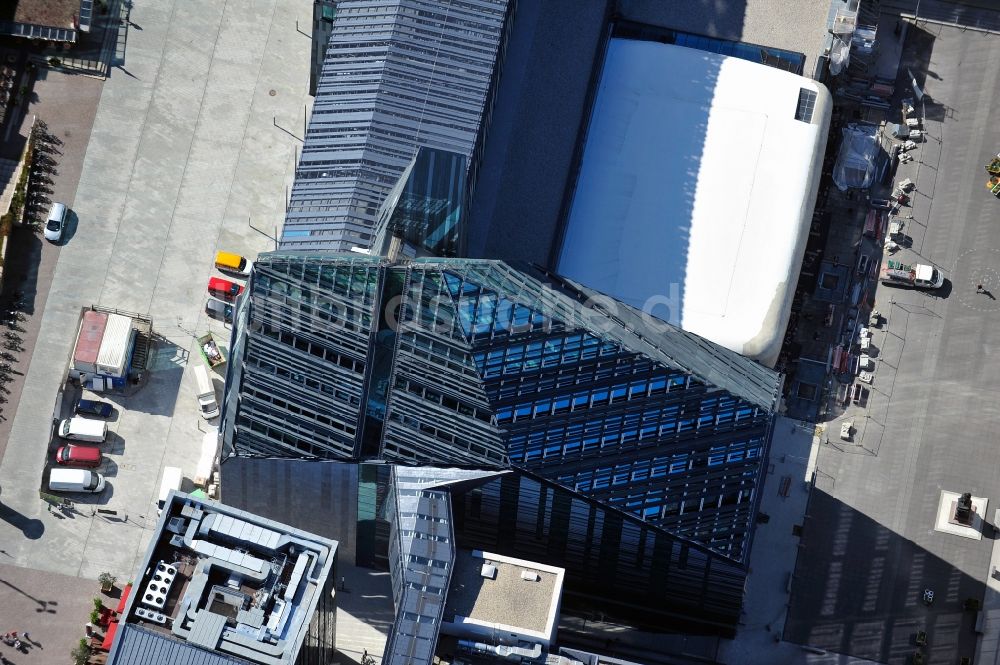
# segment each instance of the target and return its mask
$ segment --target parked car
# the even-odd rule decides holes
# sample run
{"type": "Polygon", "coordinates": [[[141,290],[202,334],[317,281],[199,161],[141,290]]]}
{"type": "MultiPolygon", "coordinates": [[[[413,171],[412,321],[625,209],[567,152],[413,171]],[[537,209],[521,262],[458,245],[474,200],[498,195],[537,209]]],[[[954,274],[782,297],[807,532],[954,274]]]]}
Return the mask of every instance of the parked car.
{"type": "Polygon", "coordinates": [[[67,210],[64,204],[56,202],[52,205],[45,225],[44,234],[45,239],[54,242],[58,242],[61,238],[65,224],[67,210]]]}
{"type": "Polygon", "coordinates": [[[101,465],[103,457],[99,447],[85,446],[68,444],[59,448],[56,453],[56,461],[58,465],[85,467],[97,467],[101,465]]]}
{"type": "Polygon", "coordinates": [[[107,418],[111,416],[113,412],[113,406],[109,403],[96,400],[79,399],[75,407],[75,413],[79,415],[85,414],[97,416],[103,418],[107,418]]]}
{"type": "Polygon", "coordinates": [[[100,443],[106,440],[107,432],[107,423],[102,421],[89,419],[81,417],[75,417],[63,420],[59,423],[57,431],[58,435],[63,438],[96,443],[100,443]]]}
{"type": "Polygon", "coordinates": [[[100,473],[83,469],[65,469],[55,468],[50,471],[49,490],[60,492],[90,492],[97,493],[103,491],[106,485],[106,480],[100,473]]]}
{"type": "Polygon", "coordinates": [[[216,253],[215,263],[215,267],[222,272],[244,277],[250,274],[253,262],[242,256],[228,252],[220,251],[216,253]]]}
{"type": "Polygon", "coordinates": [[[223,320],[227,323],[231,323],[233,318],[233,306],[229,304],[211,298],[206,301],[205,312],[212,318],[223,320]]]}
{"type": "Polygon", "coordinates": [[[223,300],[231,301],[241,294],[244,288],[243,286],[222,278],[214,277],[210,277],[207,288],[210,295],[223,300]]]}

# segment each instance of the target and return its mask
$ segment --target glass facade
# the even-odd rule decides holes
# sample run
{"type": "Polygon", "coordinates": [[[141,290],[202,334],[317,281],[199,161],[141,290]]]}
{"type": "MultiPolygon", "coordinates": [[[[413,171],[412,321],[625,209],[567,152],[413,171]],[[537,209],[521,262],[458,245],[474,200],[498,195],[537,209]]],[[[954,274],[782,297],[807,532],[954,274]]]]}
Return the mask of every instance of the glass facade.
{"type": "Polygon", "coordinates": [[[429,662],[442,616],[457,550],[487,551],[564,568],[566,573],[561,613],[582,617],[602,615],[612,621],[656,632],[669,631],[730,635],[738,619],[746,573],[742,567],[702,546],[680,539],[631,516],[525,471],[496,472],[393,465],[383,512],[390,525],[389,558],[396,618],[387,653],[395,657],[411,653],[415,662],[429,662]]]}
{"type": "Polygon", "coordinates": [[[457,153],[421,147],[380,208],[375,228],[374,253],[386,256],[391,236],[399,236],[408,246],[407,255],[454,257],[464,254],[463,224],[466,165],[465,157],[457,153]]]}
{"type": "Polygon", "coordinates": [[[227,454],[388,462],[487,469],[518,468],[671,533],[702,544],[735,561],[743,561],[747,550],[781,377],[773,371],[606,298],[598,301],[581,287],[534,270],[516,270],[501,262],[427,258],[392,264],[378,257],[279,252],[261,255],[237,311],[223,418],[223,438],[227,454]]]}
{"type": "Polygon", "coordinates": [[[524,472],[498,475],[476,485],[456,485],[450,489],[451,515],[457,548],[478,549],[564,567],[566,574],[561,613],[582,617],[602,615],[610,621],[656,632],[681,632],[714,634],[731,637],[739,619],[746,573],[742,567],[704,547],[676,537],[597,501],[524,472]]]}
{"type": "Polygon", "coordinates": [[[420,146],[456,152],[467,160],[475,147],[508,7],[508,0],[339,0],[331,23],[324,61],[315,88],[315,100],[293,186],[280,243],[282,249],[322,249],[343,251],[371,245],[377,210],[420,146]]]}

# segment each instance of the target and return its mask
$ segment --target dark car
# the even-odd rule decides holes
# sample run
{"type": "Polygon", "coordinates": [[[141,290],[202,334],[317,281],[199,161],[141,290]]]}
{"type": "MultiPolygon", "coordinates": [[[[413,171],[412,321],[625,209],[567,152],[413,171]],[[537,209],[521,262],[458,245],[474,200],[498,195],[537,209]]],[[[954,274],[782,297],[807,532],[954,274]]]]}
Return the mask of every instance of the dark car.
{"type": "Polygon", "coordinates": [[[111,416],[113,412],[113,408],[111,404],[105,402],[94,400],[80,399],[77,403],[75,409],[75,414],[87,414],[97,416],[103,418],[107,418],[111,416]]]}
{"type": "Polygon", "coordinates": [[[89,467],[97,467],[101,465],[103,458],[100,449],[96,447],[75,445],[66,445],[59,448],[56,453],[56,461],[58,465],[89,467]]]}
{"type": "Polygon", "coordinates": [[[205,312],[212,318],[223,320],[227,323],[231,323],[233,318],[233,306],[215,299],[208,299],[205,308],[205,312]]]}

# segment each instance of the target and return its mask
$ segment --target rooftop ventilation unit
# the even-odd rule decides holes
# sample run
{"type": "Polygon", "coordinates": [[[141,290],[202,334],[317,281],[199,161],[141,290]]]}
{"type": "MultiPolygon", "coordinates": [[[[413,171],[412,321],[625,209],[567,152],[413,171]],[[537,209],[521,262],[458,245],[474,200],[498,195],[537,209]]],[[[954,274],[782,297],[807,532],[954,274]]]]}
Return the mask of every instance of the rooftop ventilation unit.
{"type": "Polygon", "coordinates": [[[540,577],[536,572],[527,570],[522,570],[520,575],[522,580],[533,582],[539,581],[540,577]]]}
{"type": "Polygon", "coordinates": [[[137,607],[135,610],[135,615],[140,618],[160,624],[165,624],[167,617],[161,613],[141,607],[137,607]]]}
{"type": "Polygon", "coordinates": [[[496,578],[497,570],[496,566],[490,563],[486,563],[482,565],[481,572],[481,576],[492,580],[496,578]]]}
{"type": "Polygon", "coordinates": [[[163,609],[165,605],[167,597],[177,572],[175,567],[161,560],[157,564],[152,576],[150,580],[146,586],[141,599],[142,604],[158,609],[163,609]]]}

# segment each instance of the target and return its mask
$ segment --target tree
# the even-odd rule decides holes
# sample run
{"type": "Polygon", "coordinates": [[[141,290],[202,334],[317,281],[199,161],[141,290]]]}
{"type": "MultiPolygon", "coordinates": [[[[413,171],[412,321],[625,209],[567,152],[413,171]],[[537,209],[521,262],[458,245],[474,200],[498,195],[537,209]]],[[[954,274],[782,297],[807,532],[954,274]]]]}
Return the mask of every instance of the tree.
{"type": "Polygon", "coordinates": [[[109,572],[103,572],[99,575],[98,579],[104,592],[110,591],[118,579],[109,572]]]}
{"type": "Polygon", "coordinates": [[[77,646],[70,653],[74,665],[86,665],[91,655],[91,650],[86,639],[81,638],[77,646]]]}

